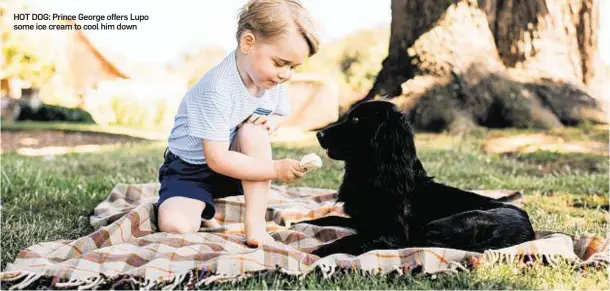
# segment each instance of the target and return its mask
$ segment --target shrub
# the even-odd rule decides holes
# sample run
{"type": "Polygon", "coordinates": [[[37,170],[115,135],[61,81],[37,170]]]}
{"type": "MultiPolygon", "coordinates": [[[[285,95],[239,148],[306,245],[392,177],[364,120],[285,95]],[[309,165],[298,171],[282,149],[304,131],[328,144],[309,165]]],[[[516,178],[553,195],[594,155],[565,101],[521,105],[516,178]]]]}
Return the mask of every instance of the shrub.
{"type": "Polygon", "coordinates": [[[74,108],[68,108],[60,106],[45,104],[43,104],[36,106],[29,102],[21,100],[20,105],[21,109],[17,120],[22,121],[28,120],[31,121],[56,121],[71,122],[94,123],[92,116],[85,110],[74,108]]]}
{"type": "Polygon", "coordinates": [[[158,131],[168,129],[172,127],[175,114],[177,111],[179,103],[186,89],[184,85],[159,84],[161,85],[128,80],[107,81],[99,85],[97,90],[90,92],[85,99],[85,107],[91,114],[96,123],[103,125],[117,125],[134,128],[158,131]]]}

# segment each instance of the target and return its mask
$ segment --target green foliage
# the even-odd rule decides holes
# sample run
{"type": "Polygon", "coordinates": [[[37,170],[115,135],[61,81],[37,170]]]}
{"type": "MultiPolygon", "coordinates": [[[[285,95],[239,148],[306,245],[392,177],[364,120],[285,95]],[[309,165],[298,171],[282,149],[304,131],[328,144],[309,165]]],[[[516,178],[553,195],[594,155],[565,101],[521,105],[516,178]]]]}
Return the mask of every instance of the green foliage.
{"type": "Polygon", "coordinates": [[[331,43],[327,45],[322,45],[320,52],[306,61],[297,71],[305,73],[324,73],[328,74],[341,84],[344,90],[359,92],[369,90],[372,86],[378,73],[382,67],[381,63],[388,53],[389,41],[389,27],[381,27],[373,29],[364,30],[353,33],[342,39],[331,43]]]}
{"type": "Polygon", "coordinates": [[[166,128],[170,126],[168,114],[171,110],[168,109],[168,104],[163,100],[146,101],[127,97],[112,96],[111,107],[116,118],[110,125],[116,125],[144,129],[153,129],[166,128]]]}
{"type": "Polygon", "coordinates": [[[16,11],[24,11],[28,9],[27,5],[14,1],[6,1],[0,9],[0,21],[2,29],[1,37],[2,47],[2,58],[0,74],[0,79],[16,77],[29,82],[32,87],[39,87],[50,79],[54,75],[56,70],[52,54],[50,54],[46,46],[42,45],[33,31],[15,31],[12,27],[14,23],[12,15],[16,11]]]}
{"type": "Polygon", "coordinates": [[[96,123],[103,125],[111,125],[127,127],[146,130],[162,130],[171,128],[178,106],[182,92],[177,90],[168,90],[164,92],[151,88],[145,84],[125,80],[105,83],[98,87],[97,91],[90,93],[85,99],[85,108],[92,116],[96,123]]]}

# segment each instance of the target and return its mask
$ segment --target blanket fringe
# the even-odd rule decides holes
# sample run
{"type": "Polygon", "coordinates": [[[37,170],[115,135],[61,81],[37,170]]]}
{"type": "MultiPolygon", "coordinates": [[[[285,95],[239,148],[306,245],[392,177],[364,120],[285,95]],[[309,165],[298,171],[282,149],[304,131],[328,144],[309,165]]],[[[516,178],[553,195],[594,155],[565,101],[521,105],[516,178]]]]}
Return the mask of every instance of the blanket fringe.
{"type": "Polygon", "coordinates": [[[444,270],[441,270],[438,272],[435,273],[446,273],[457,274],[461,271],[468,273],[469,273],[469,271],[462,263],[455,261],[448,261],[447,266],[448,269],[444,270]]]}
{"type": "Polygon", "coordinates": [[[157,284],[158,282],[155,280],[145,279],[144,282],[144,286],[142,286],[140,287],[144,290],[149,290],[153,288],[153,286],[157,284]]]}
{"type": "MultiPolygon", "coordinates": [[[[568,259],[559,254],[509,254],[503,253],[493,250],[489,250],[481,255],[481,261],[484,266],[491,266],[500,264],[515,265],[531,265],[537,262],[545,262],[552,267],[556,267],[560,264],[568,261],[568,259]]],[[[605,257],[600,256],[600,258],[595,259],[603,261],[605,257]]],[[[605,259],[608,262],[610,262],[610,257],[605,259]]]]}
{"type": "Polygon", "coordinates": [[[319,264],[318,267],[321,271],[323,276],[323,278],[328,279],[334,274],[336,269],[336,265],[331,265],[325,264],[321,263],[323,264],[319,264]]]}
{"type": "MultiPolygon", "coordinates": [[[[178,274],[168,281],[139,278],[137,280],[134,276],[118,275],[110,277],[102,275],[83,280],[73,279],[63,282],[56,280],[48,287],[66,288],[82,290],[96,289],[105,284],[112,283],[111,289],[116,289],[123,283],[130,282],[142,290],[160,289],[163,290],[174,290],[187,280],[185,289],[199,288],[203,285],[207,286],[213,283],[236,282],[253,276],[255,273],[237,274],[211,274],[203,272],[198,269],[193,269],[182,274],[178,274]]],[[[309,269],[309,272],[293,271],[279,267],[273,271],[297,277],[295,278],[302,280],[314,270],[317,269],[321,271],[323,278],[329,279],[340,269],[337,265],[320,263],[316,268],[309,269]]],[[[28,272],[22,272],[14,277],[2,281],[16,281],[22,279],[18,284],[11,286],[9,290],[20,289],[24,289],[39,279],[44,275],[28,272]]],[[[466,270],[462,265],[456,262],[450,262],[451,273],[457,273],[456,269],[462,269],[466,270]]],[[[394,269],[399,275],[404,275],[403,267],[395,266],[394,269]]],[[[382,270],[360,270],[366,273],[378,273],[382,270]]]]}
{"type": "MultiPolygon", "coordinates": [[[[114,283],[111,289],[117,289],[121,283],[129,282],[136,285],[140,285],[140,281],[139,283],[133,276],[129,275],[129,278],[122,279],[114,283]]],[[[120,274],[119,276],[121,276],[120,274]]]]}
{"type": "MultiPolygon", "coordinates": [[[[83,290],[96,289],[105,284],[113,282],[111,289],[116,289],[121,283],[131,282],[143,290],[159,289],[166,290],[173,290],[186,281],[185,289],[191,289],[214,283],[233,282],[239,281],[251,277],[256,273],[236,274],[211,274],[200,269],[194,268],[185,273],[179,274],[168,280],[158,280],[139,278],[131,276],[119,275],[108,277],[102,274],[83,280],[73,279],[61,283],[56,277],[49,287],[68,288],[83,290]]],[[[529,265],[535,262],[545,262],[551,266],[556,267],[567,259],[558,254],[507,254],[492,250],[482,253],[480,262],[485,266],[497,265],[505,263],[512,265],[516,264],[529,265]]],[[[292,276],[302,280],[314,270],[320,270],[324,279],[329,279],[341,268],[333,264],[322,263],[304,272],[285,269],[278,266],[275,271],[292,276]]],[[[9,288],[9,290],[26,289],[44,275],[31,272],[18,272],[15,276],[1,279],[5,282],[19,282],[9,288]]],[[[579,268],[605,266],[610,265],[610,252],[600,252],[594,254],[585,261],[573,262],[573,266],[579,268]]],[[[435,277],[439,274],[456,274],[461,271],[470,272],[462,263],[455,261],[448,261],[447,268],[430,274],[435,277]]],[[[402,266],[394,266],[392,271],[404,277],[406,270],[402,266]]],[[[378,273],[382,270],[360,270],[366,273],[378,273]]]]}
{"type": "Polygon", "coordinates": [[[42,275],[42,274],[31,273],[27,273],[27,275],[25,279],[24,279],[19,283],[15,285],[10,287],[9,290],[19,289],[23,289],[30,285],[32,283],[39,279],[42,275]]]}
{"type": "Polygon", "coordinates": [[[2,278],[1,280],[6,282],[15,281],[24,277],[31,273],[32,272],[27,272],[23,271],[21,272],[17,272],[15,273],[19,273],[13,277],[6,278],[2,278]]]}
{"type": "Polygon", "coordinates": [[[606,266],[610,265],[610,254],[607,250],[602,252],[594,253],[594,254],[590,256],[587,260],[580,263],[579,266],[582,268],[590,266],[600,266],[598,265],[606,266]]]}
{"type": "Polygon", "coordinates": [[[455,261],[448,261],[447,268],[430,273],[431,276],[432,274],[432,279],[436,279],[437,275],[442,274],[448,274],[455,275],[459,274],[459,271],[463,271],[468,272],[470,271],[460,263],[455,261]]]}
{"type": "MultiPolygon", "coordinates": [[[[487,266],[502,264],[513,265],[517,264],[519,260],[525,256],[523,255],[519,255],[502,253],[494,250],[489,250],[484,252],[482,256],[482,263],[487,266]]],[[[536,254],[536,259],[539,259],[536,254]]]]}
{"type": "MultiPolygon", "coordinates": [[[[67,288],[76,287],[80,290],[87,289],[94,289],[105,283],[106,276],[101,275],[96,277],[92,277],[84,280],[72,279],[66,282],[59,282],[59,279],[51,276],[53,279],[50,287],[67,288]]],[[[48,277],[42,273],[24,272],[20,272],[20,274],[12,278],[2,279],[2,281],[9,282],[20,280],[22,281],[8,288],[12,290],[18,289],[19,290],[25,289],[43,277],[48,277]]]]}
{"type": "Polygon", "coordinates": [[[544,257],[548,263],[553,267],[558,267],[556,266],[560,263],[561,259],[560,257],[553,255],[543,255],[543,259],[544,257]]]}
{"type": "Polygon", "coordinates": [[[188,271],[188,278],[189,278],[186,283],[185,288],[186,289],[193,289],[195,283],[195,279],[197,278],[195,274],[195,270],[199,270],[195,268],[188,271]]]}
{"type": "Polygon", "coordinates": [[[286,274],[290,276],[296,277],[299,281],[301,281],[305,278],[308,273],[307,273],[300,271],[292,271],[278,266],[278,267],[279,268],[275,269],[281,273],[286,274]]]}
{"type": "Polygon", "coordinates": [[[212,275],[202,279],[194,286],[199,287],[203,285],[207,285],[206,286],[210,284],[228,280],[239,280],[242,275],[228,274],[219,274],[215,275],[212,275]]]}
{"type": "Polygon", "coordinates": [[[78,289],[79,290],[92,289],[97,289],[94,287],[97,287],[104,283],[104,277],[100,276],[96,278],[95,277],[88,280],[92,281],[88,284],[83,286],[79,286],[78,289]]]}
{"type": "Polygon", "coordinates": [[[401,276],[404,276],[404,272],[402,267],[400,266],[395,266],[393,267],[395,272],[401,276]]]}
{"type": "Polygon", "coordinates": [[[86,284],[87,282],[83,280],[73,279],[70,280],[66,282],[59,282],[55,284],[56,287],[63,288],[67,288],[80,286],[86,284]]]}
{"type": "Polygon", "coordinates": [[[163,287],[162,290],[174,290],[184,279],[188,273],[184,273],[175,276],[172,283],[168,285],[163,287]]]}

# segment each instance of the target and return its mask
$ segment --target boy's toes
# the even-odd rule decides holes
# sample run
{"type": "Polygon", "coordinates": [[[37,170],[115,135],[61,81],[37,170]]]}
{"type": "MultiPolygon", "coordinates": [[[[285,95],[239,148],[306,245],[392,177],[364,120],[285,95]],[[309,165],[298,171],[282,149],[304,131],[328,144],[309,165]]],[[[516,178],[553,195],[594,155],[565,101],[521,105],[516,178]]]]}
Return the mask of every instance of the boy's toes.
{"type": "Polygon", "coordinates": [[[266,232],[259,236],[248,237],[246,240],[246,243],[249,247],[256,248],[262,245],[266,245],[274,243],[275,241],[271,235],[266,232]]]}
{"type": "Polygon", "coordinates": [[[259,240],[251,237],[246,239],[246,243],[249,247],[254,248],[256,248],[261,244],[259,240]]]}

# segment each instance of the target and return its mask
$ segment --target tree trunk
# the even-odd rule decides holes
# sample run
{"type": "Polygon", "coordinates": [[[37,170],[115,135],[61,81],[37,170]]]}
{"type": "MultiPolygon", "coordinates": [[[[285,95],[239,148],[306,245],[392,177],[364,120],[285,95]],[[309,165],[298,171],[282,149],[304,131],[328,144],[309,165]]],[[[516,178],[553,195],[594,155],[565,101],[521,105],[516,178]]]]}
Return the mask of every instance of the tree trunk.
{"type": "Polygon", "coordinates": [[[603,66],[597,50],[600,8],[598,0],[438,0],[393,0],[390,46],[388,55],[366,100],[385,95],[408,112],[415,128],[427,130],[466,129],[475,126],[498,127],[525,127],[550,128],[578,124],[586,120],[598,123],[607,123],[607,117],[603,111],[590,88],[609,83],[608,68],[603,66]]]}

